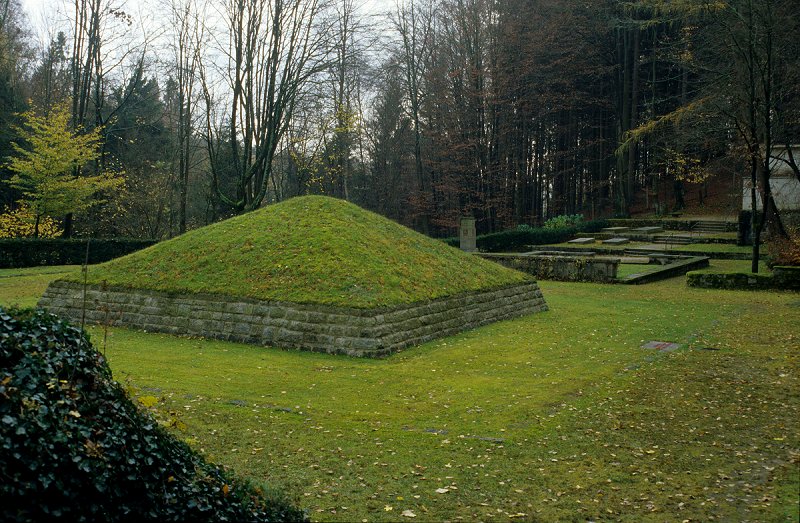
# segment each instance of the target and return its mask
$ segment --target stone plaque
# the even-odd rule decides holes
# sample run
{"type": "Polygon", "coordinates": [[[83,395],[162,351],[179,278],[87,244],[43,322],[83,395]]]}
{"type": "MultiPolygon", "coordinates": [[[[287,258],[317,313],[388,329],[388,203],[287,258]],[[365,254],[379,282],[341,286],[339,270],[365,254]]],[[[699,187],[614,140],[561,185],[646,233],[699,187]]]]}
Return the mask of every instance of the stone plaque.
{"type": "Polygon", "coordinates": [[[468,252],[473,252],[477,250],[476,245],[476,237],[475,218],[471,217],[462,217],[460,221],[459,236],[461,250],[468,252]]]}

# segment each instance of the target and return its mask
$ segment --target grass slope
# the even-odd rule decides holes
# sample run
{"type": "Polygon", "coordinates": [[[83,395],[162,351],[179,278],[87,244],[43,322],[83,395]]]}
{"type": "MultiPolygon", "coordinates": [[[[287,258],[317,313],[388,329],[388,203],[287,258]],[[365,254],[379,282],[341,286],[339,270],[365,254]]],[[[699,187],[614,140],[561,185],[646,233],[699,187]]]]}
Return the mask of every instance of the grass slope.
{"type": "MultiPolygon", "coordinates": [[[[258,349],[246,345],[113,329],[108,332],[107,354],[117,379],[127,377],[144,401],[168,419],[176,416],[180,434],[211,458],[259,481],[264,480],[295,494],[316,521],[400,521],[405,510],[418,516],[413,521],[588,521],[798,521],[800,442],[796,421],[800,415],[800,313],[800,295],[786,292],[736,292],[687,288],[682,277],[640,286],[541,282],[551,311],[500,323],[427,344],[382,360],[345,359],[324,354],[258,349]],[[643,341],[677,341],[687,347],[668,354],[640,348],[643,341]]],[[[95,339],[103,339],[103,328],[95,328],[95,339]]]]}
{"type": "Polygon", "coordinates": [[[0,269],[0,296],[3,296],[6,305],[20,307],[35,307],[39,299],[51,281],[59,277],[65,277],[80,270],[80,266],[47,266],[49,267],[0,269]]]}
{"type": "Polygon", "coordinates": [[[463,292],[506,285],[528,280],[529,276],[474,257],[342,200],[318,196],[296,198],[190,232],[142,251],[90,268],[89,282],[165,291],[214,293],[293,302],[329,304],[365,308],[406,303],[452,295],[463,292]]]}

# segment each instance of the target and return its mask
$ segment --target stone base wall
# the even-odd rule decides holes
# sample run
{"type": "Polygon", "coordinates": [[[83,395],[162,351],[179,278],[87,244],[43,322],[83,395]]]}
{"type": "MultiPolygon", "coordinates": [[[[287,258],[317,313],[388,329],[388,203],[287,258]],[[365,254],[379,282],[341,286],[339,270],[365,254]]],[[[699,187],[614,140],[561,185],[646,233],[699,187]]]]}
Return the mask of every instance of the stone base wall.
{"type": "Polygon", "coordinates": [[[501,254],[483,253],[479,256],[510,268],[533,275],[538,279],[565,281],[611,282],[616,280],[617,271],[620,261],[618,257],[589,257],[554,255],[522,254],[501,254]]]}
{"type": "MultiPolygon", "coordinates": [[[[474,292],[391,308],[362,309],[258,300],[217,295],[177,294],[137,289],[86,287],[86,323],[115,325],[150,331],[212,338],[263,345],[360,356],[381,356],[400,349],[498,321],[547,310],[547,306],[537,284],[531,282],[496,289],[474,292]]],[[[83,284],[55,280],[48,288],[38,304],[53,313],[77,322],[81,320],[84,298],[83,284]]]]}
{"type": "Polygon", "coordinates": [[[764,290],[768,289],[800,291],[800,267],[774,267],[772,273],[709,273],[691,272],[687,273],[687,285],[691,287],[737,290],[764,290]]]}
{"type": "Polygon", "coordinates": [[[636,274],[630,275],[626,278],[621,280],[621,283],[628,284],[642,284],[649,283],[685,274],[690,271],[705,268],[709,266],[709,258],[700,256],[683,258],[670,256],[667,259],[672,261],[656,270],[642,274],[636,274]]]}

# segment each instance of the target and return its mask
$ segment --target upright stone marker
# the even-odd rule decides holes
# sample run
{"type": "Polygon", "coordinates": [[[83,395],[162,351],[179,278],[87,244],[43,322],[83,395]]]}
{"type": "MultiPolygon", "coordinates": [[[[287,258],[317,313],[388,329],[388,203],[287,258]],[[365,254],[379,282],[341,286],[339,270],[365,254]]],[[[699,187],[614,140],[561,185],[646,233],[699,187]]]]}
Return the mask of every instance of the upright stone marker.
{"type": "Polygon", "coordinates": [[[475,218],[471,217],[462,217],[460,221],[460,233],[459,231],[460,246],[461,250],[468,252],[473,252],[477,250],[476,243],[476,237],[475,218]]]}

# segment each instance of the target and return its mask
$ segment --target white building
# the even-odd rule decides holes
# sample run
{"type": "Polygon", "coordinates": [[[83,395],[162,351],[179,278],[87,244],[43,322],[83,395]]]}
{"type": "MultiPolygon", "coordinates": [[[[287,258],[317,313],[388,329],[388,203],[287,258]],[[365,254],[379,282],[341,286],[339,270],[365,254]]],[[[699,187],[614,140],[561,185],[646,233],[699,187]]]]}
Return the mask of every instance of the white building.
{"type": "MultiPolygon", "coordinates": [[[[770,186],[777,208],[782,211],[789,210],[800,211],[800,183],[788,163],[788,149],[784,146],[774,146],[772,150],[770,165],[771,169],[770,186]]],[[[751,210],[751,185],[749,177],[744,177],[743,187],[742,210],[751,210]]],[[[800,165],[800,145],[791,145],[791,149],[794,160],[800,165]]],[[[761,210],[762,204],[760,195],[757,191],[757,208],[761,210]]]]}

